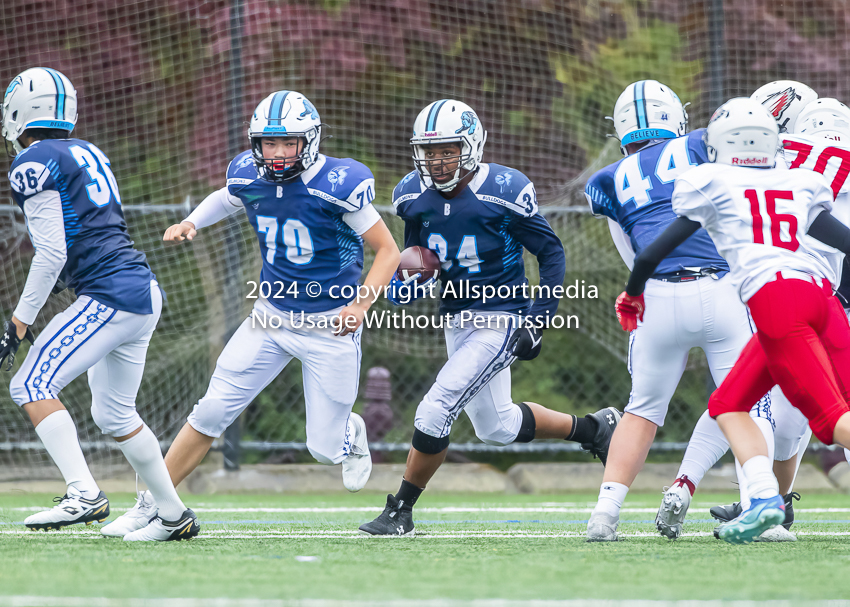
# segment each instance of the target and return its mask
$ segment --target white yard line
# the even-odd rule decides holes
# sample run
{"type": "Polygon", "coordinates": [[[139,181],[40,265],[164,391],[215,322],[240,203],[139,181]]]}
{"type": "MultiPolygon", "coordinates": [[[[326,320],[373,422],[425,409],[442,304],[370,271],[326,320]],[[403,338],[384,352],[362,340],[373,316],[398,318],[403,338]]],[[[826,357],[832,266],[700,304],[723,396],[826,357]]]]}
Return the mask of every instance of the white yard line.
{"type": "MultiPolygon", "coordinates": [[[[424,507],[416,508],[416,513],[440,513],[444,514],[459,513],[544,513],[587,514],[593,512],[593,507],[574,507],[535,506],[531,507],[424,507]]],[[[380,512],[380,507],[322,507],[260,508],[231,507],[217,508],[197,507],[192,510],[197,513],[313,513],[322,514],[345,513],[369,513],[380,512]]],[[[850,513],[850,507],[838,508],[794,508],[795,513],[850,513]]],[[[30,507],[0,508],[0,512],[6,511],[23,512],[38,512],[50,509],[43,506],[28,506],[30,507]]],[[[658,508],[627,508],[621,508],[621,513],[656,513],[658,508]]],[[[709,508],[690,508],[689,513],[709,514],[709,508]]],[[[111,507],[111,511],[124,512],[131,508],[111,507]]]]}
{"type": "MultiPolygon", "coordinates": [[[[413,603],[409,600],[381,601],[363,601],[320,599],[280,600],[209,598],[115,599],[109,598],[84,597],[0,596],[0,607],[410,607],[413,603]]],[[[771,601],[741,600],[737,601],[701,600],[673,601],[575,599],[565,600],[525,600],[485,599],[468,600],[432,599],[415,601],[416,607],[799,607],[800,601],[777,600],[771,601]]],[[[850,600],[831,600],[827,601],[805,601],[806,607],[850,607],[850,600]]]]}
{"type": "MultiPolygon", "coordinates": [[[[203,531],[196,539],[358,539],[363,541],[391,539],[395,536],[376,538],[363,535],[356,530],[329,530],[301,531],[212,529],[203,531]]],[[[538,539],[585,538],[585,531],[563,531],[480,530],[476,531],[458,531],[420,532],[415,537],[420,540],[435,539],[538,539]]],[[[95,530],[69,530],[45,532],[35,532],[24,529],[0,530],[0,535],[23,536],[34,539],[52,537],[91,539],[107,539],[95,530]]],[[[850,532],[804,531],[796,531],[796,536],[841,537],[850,536],[850,532]]],[[[655,532],[632,532],[619,534],[623,538],[661,537],[655,532]]],[[[713,536],[710,531],[684,532],[681,537],[704,537],[713,536]]]]}

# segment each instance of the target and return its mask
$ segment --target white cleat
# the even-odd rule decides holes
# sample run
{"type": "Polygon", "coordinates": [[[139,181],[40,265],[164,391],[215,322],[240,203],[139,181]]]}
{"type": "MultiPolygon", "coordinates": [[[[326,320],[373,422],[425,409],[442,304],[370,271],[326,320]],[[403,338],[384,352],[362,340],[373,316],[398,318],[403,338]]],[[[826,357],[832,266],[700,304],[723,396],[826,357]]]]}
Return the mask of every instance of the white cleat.
{"type": "Polygon", "coordinates": [[[589,520],[586,535],[586,542],[601,542],[618,541],[617,529],[619,522],[619,517],[602,512],[593,511],[589,520]]]}
{"type": "Polygon", "coordinates": [[[68,487],[67,492],[63,497],[53,499],[58,504],[49,510],[34,514],[26,518],[24,522],[25,526],[33,530],[45,530],[58,529],[72,524],[85,523],[89,525],[93,522],[103,522],[109,515],[109,502],[102,490],[95,499],[85,499],[74,487],[68,487]]]}
{"type": "Polygon", "coordinates": [[[351,492],[356,492],[364,488],[370,477],[372,469],[372,463],[365,423],[361,416],[352,412],[349,419],[349,431],[352,435],[350,453],[342,462],[342,477],[345,488],[351,492]]]}
{"type": "Polygon", "coordinates": [[[754,539],[754,542],[796,542],[797,538],[795,534],[789,530],[787,530],[781,525],[777,526],[767,530],[758,537],[754,539]]]}
{"type": "Polygon", "coordinates": [[[200,528],[196,515],[191,509],[186,509],[178,521],[166,521],[157,516],[146,526],[124,536],[124,541],[178,541],[192,538],[198,535],[200,528]]]}
{"type": "Polygon", "coordinates": [[[135,506],[127,512],[101,528],[101,532],[104,536],[124,538],[127,534],[146,527],[157,514],[157,505],[150,491],[143,491],[137,495],[135,506]]]}
{"type": "Polygon", "coordinates": [[[656,526],[661,535],[673,540],[681,536],[683,525],[691,500],[690,492],[687,486],[681,485],[675,485],[666,490],[664,495],[655,520],[656,526]]]}

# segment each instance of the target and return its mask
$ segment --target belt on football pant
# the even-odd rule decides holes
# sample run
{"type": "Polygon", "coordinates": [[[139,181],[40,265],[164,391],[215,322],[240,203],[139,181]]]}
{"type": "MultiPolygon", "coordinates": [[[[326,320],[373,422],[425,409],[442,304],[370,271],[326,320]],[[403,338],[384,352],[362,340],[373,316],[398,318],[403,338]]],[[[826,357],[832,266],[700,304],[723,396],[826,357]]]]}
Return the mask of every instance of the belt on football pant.
{"type": "Polygon", "coordinates": [[[709,277],[716,280],[720,278],[728,272],[729,270],[717,268],[710,267],[697,270],[693,269],[655,275],[651,278],[662,281],[674,283],[694,281],[702,278],[709,277]]]}

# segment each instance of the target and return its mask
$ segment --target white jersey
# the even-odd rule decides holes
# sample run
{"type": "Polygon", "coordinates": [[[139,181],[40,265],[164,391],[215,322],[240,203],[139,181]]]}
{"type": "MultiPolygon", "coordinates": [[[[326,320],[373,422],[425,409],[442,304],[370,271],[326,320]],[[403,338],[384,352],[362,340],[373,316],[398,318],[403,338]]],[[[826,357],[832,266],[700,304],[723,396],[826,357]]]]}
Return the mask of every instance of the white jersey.
{"type": "MultiPolygon", "coordinates": [[[[832,215],[850,228],[850,152],[849,147],[839,145],[835,142],[821,138],[806,137],[801,135],[786,135],[782,137],[784,152],[777,155],[777,165],[780,157],[791,168],[802,168],[823,174],[830,184],[834,198],[832,215]]],[[[830,279],[835,289],[840,282],[845,254],[809,236],[805,236],[806,244],[817,254],[824,258],[834,273],[835,280],[830,279]]]]}
{"type": "Polygon", "coordinates": [[[834,285],[836,280],[833,270],[821,256],[815,256],[803,238],[812,222],[820,212],[831,209],[833,198],[829,184],[822,175],[809,171],[778,169],[759,169],[713,164],[703,164],[692,169],[676,179],[672,202],[674,212],[700,223],[708,232],[720,253],[730,265],[732,277],[742,301],[746,303],[762,286],[774,278],[779,271],[795,271],[830,280],[834,285]]]}

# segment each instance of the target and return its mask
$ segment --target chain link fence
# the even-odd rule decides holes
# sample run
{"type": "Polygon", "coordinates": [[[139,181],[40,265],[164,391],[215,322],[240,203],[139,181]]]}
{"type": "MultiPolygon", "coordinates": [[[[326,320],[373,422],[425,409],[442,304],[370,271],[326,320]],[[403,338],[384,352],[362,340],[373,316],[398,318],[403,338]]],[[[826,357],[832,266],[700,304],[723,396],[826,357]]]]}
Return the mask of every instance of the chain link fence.
{"type": "MultiPolygon", "coordinates": [[[[240,217],[204,230],[192,245],[164,246],[160,239],[165,227],[182,219],[211,190],[223,186],[226,163],[246,146],[245,123],[256,104],[271,91],[286,88],[304,92],[318,108],[333,137],[322,144],[325,154],[359,159],[374,171],[385,219],[400,243],[402,223],[386,211],[393,185],[412,168],[407,142],[414,117],[428,102],[445,97],[460,98],[475,108],[489,132],[485,160],[517,167],[534,180],[543,212],[563,240],[567,256],[567,285],[597,285],[598,299],[564,298],[560,313],[578,316],[579,328],[547,332],[540,358],[512,366],[514,398],[578,414],[628,402],[630,383],[625,363],[627,340],[614,318],[613,302],[627,275],[604,224],[586,213],[582,190],[588,175],[619,157],[606,117],[622,89],[632,81],[650,77],[670,85],[689,105],[692,129],[704,125],[713,109],[730,96],[747,95],[763,83],[779,78],[802,79],[822,95],[850,99],[850,15],[843,0],[791,0],[781,4],[760,0],[621,0],[578,2],[563,0],[430,0],[159,0],[70,2],[9,0],[0,18],[0,82],[29,67],[43,64],[63,71],[78,88],[81,115],[75,135],[96,142],[112,160],[130,230],[168,294],[168,304],[151,346],[138,404],[142,416],[165,443],[171,440],[206,387],[221,345],[250,309],[246,283],[258,277],[257,239],[240,217]]],[[[364,408],[368,369],[381,366],[389,371],[390,404],[374,411],[372,433],[384,442],[402,445],[410,440],[414,410],[446,358],[442,336],[435,330],[365,331],[360,409],[364,408]]],[[[256,400],[241,418],[238,437],[247,448],[263,443],[304,443],[304,405],[299,366],[294,360],[256,400]]],[[[56,473],[24,414],[9,400],[6,374],[0,374],[0,478],[49,476],[56,473]]],[[[33,253],[20,212],[10,204],[0,207],[0,312],[8,318],[20,295],[33,253]]],[[[694,352],[657,441],[685,441],[709,394],[704,356],[694,352]]],[[[90,420],[90,392],[83,376],[61,392],[93,462],[107,471],[122,460],[90,420]]],[[[65,292],[50,299],[35,328],[73,301],[65,292]]],[[[453,430],[454,443],[477,441],[464,415],[453,430]]],[[[416,302],[413,313],[436,311],[435,302],[416,302]]],[[[526,259],[530,281],[536,281],[534,260],[526,259]]],[[[386,395],[386,383],[372,389],[386,395]]]]}

